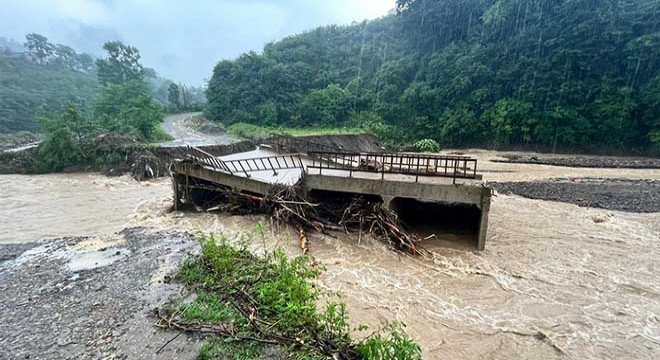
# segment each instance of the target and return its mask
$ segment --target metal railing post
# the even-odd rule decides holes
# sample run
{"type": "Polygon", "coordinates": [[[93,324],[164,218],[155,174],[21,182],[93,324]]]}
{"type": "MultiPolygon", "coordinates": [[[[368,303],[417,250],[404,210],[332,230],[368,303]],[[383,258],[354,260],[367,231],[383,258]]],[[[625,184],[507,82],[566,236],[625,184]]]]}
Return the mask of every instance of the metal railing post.
{"type": "Polygon", "coordinates": [[[278,174],[275,168],[272,163],[270,158],[267,158],[267,160],[270,166],[272,171],[273,171],[273,176],[277,176],[278,174]]]}
{"type": "Polygon", "coordinates": [[[244,165],[240,162],[242,161],[238,161],[238,163],[240,166],[242,170],[249,179],[250,176],[248,172],[247,172],[243,166],[244,165]]]}

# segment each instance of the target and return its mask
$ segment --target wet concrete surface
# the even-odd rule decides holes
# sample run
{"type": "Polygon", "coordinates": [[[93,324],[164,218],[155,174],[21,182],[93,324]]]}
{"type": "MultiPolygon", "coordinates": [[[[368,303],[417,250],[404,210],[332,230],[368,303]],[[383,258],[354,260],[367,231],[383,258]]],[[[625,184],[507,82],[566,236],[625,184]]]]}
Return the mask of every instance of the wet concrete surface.
{"type": "Polygon", "coordinates": [[[0,359],[141,359],[145,358],[174,359],[194,359],[201,343],[196,338],[180,336],[157,354],[158,350],[178,333],[162,331],[153,326],[152,310],[164,302],[182,296],[182,289],[179,285],[167,283],[166,278],[176,270],[188,253],[197,251],[197,244],[189,234],[172,232],[156,232],[141,228],[131,228],[123,231],[112,238],[104,239],[84,237],[62,238],[35,243],[0,245],[0,316],[4,325],[0,328],[0,359]]]}

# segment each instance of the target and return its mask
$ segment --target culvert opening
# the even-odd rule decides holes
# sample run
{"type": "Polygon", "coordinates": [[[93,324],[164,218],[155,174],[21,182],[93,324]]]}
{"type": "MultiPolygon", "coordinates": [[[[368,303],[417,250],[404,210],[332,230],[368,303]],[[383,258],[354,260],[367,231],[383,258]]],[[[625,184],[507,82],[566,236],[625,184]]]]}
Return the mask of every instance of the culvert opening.
{"type": "Polygon", "coordinates": [[[370,202],[375,203],[382,203],[383,201],[382,197],[376,195],[358,194],[343,192],[332,191],[322,190],[311,190],[309,193],[310,197],[320,203],[325,204],[347,204],[351,202],[351,200],[357,197],[360,197],[370,202]]]}
{"type": "MultiPolygon", "coordinates": [[[[216,204],[227,201],[227,192],[228,188],[200,179],[194,178],[188,178],[189,197],[187,200],[187,205],[194,208],[198,207],[207,208],[216,204]]],[[[184,197],[185,187],[184,185],[181,190],[182,197],[184,197]]],[[[185,180],[180,184],[185,185],[185,180]]]]}
{"type": "Polygon", "coordinates": [[[429,202],[408,198],[396,198],[391,201],[390,206],[397,214],[407,230],[412,232],[423,238],[429,238],[425,242],[426,246],[434,244],[451,247],[464,248],[476,248],[478,244],[478,238],[481,215],[481,210],[475,205],[440,202],[429,202]]]}

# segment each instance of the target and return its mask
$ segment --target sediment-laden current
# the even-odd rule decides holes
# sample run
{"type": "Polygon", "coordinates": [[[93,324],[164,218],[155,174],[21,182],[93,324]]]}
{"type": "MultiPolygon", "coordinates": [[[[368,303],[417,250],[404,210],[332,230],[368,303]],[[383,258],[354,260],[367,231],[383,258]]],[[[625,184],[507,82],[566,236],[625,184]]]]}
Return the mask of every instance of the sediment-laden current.
{"type": "MultiPolygon", "coordinates": [[[[483,359],[525,358],[542,359],[568,358],[583,359],[654,359],[660,351],[660,213],[640,214],[578,207],[571,204],[500,195],[494,198],[490,214],[490,226],[486,252],[476,252],[444,248],[430,240],[425,244],[434,254],[432,259],[414,259],[391,251],[375,240],[342,234],[335,238],[314,234],[310,236],[310,252],[327,268],[318,284],[330,293],[336,293],[347,303],[354,325],[365,323],[375,327],[391,320],[399,320],[407,325],[406,331],[424,347],[424,358],[483,359]]],[[[126,177],[112,178],[91,174],[62,174],[35,176],[0,176],[3,204],[0,210],[0,243],[15,243],[72,235],[109,236],[127,227],[234,234],[255,229],[257,223],[264,223],[264,236],[255,235],[254,251],[280,246],[292,254],[298,254],[296,235],[286,228],[274,229],[260,216],[234,217],[210,214],[170,213],[170,184],[168,178],[140,184],[126,177]]],[[[625,178],[660,178],[659,170],[568,169],[535,165],[495,164],[484,161],[498,154],[483,152],[477,154],[486,179],[501,181],[577,176],[625,178]]]]}

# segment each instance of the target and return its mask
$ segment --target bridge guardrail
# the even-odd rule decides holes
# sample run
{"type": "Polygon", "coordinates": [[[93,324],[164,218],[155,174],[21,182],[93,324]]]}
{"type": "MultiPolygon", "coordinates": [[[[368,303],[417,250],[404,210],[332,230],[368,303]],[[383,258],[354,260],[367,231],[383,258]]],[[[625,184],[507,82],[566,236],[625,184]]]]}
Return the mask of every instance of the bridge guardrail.
{"type": "Polygon", "coordinates": [[[477,159],[461,156],[426,155],[420,154],[382,153],[355,153],[333,152],[309,152],[313,160],[312,165],[308,166],[309,169],[317,169],[322,176],[324,170],[333,170],[348,171],[350,176],[355,172],[363,172],[380,173],[382,180],[388,174],[396,174],[415,175],[415,180],[419,181],[419,176],[442,177],[457,179],[477,179],[477,159]]]}
{"type": "Polygon", "coordinates": [[[189,153],[186,155],[194,161],[204,166],[210,167],[216,170],[229,173],[229,174],[242,173],[247,177],[250,177],[250,173],[262,171],[272,171],[274,176],[278,174],[277,170],[298,169],[304,170],[304,165],[299,154],[282,155],[263,157],[245,159],[227,160],[222,160],[215,156],[199,148],[188,146],[189,153]]]}
{"type": "Polygon", "coordinates": [[[272,171],[274,176],[278,174],[278,170],[299,169],[306,173],[311,169],[318,170],[319,175],[323,175],[323,170],[329,170],[348,171],[350,177],[356,172],[380,173],[383,180],[386,174],[394,174],[415,175],[415,182],[419,181],[419,176],[452,178],[454,182],[458,179],[478,179],[477,170],[477,160],[469,157],[437,155],[394,153],[354,153],[333,151],[329,152],[308,152],[312,160],[312,165],[305,166],[299,154],[280,155],[254,158],[230,160],[222,160],[215,156],[196,147],[189,147],[190,152],[187,157],[200,164],[232,175],[238,173],[250,178],[250,173],[262,171],[272,171]]]}

